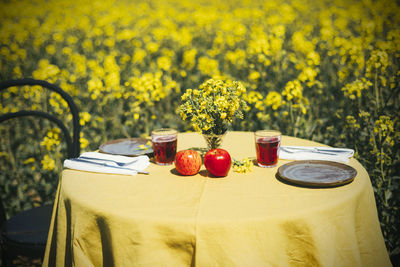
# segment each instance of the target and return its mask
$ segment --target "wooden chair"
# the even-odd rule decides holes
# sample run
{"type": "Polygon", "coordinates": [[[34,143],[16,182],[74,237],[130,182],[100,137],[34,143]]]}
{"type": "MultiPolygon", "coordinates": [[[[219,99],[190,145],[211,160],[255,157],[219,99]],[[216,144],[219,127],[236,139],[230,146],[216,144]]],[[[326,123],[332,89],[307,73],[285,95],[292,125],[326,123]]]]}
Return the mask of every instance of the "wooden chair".
{"type": "MultiPolygon", "coordinates": [[[[0,197],[0,241],[3,264],[11,266],[14,258],[18,256],[23,256],[31,258],[42,258],[44,254],[50,222],[52,214],[52,205],[47,205],[23,211],[7,219],[3,203],[4,199],[0,197]]],[[[0,82],[0,92],[10,87],[17,86],[40,86],[57,93],[67,102],[72,116],[72,121],[73,129],[71,138],[70,132],[64,123],[54,115],[42,111],[30,110],[22,110],[15,112],[0,115],[0,123],[12,119],[29,116],[44,118],[53,122],[60,128],[62,132],[67,145],[67,153],[69,158],[74,157],[78,157],[80,153],[80,134],[79,113],[76,105],[70,95],[57,86],[45,81],[25,78],[23,79],[0,82]]]]}

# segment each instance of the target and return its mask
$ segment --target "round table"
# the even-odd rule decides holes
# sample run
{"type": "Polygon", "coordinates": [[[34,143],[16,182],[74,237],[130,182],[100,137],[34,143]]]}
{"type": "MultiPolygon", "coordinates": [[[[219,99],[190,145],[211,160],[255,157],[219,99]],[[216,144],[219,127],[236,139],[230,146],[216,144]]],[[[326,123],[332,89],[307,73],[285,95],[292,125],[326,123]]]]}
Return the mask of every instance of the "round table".
{"type": "MultiPolygon", "coordinates": [[[[356,159],[351,159],[348,164],[356,169],[358,174],[350,184],[333,188],[309,188],[294,186],[281,182],[276,176],[278,167],[291,161],[280,159],[276,168],[253,167],[252,172],[243,174],[231,171],[226,178],[211,178],[203,166],[196,176],[179,176],[173,166],[159,166],[153,163],[147,169],[151,174],[131,176],[95,173],[65,169],[60,179],[43,266],[242,266],[391,266],[379,225],[373,191],[368,174],[356,159]]],[[[253,132],[228,132],[223,141],[222,148],[228,150],[232,157],[240,160],[246,157],[256,157],[253,132]]],[[[178,137],[178,150],[193,148],[206,148],[202,135],[195,133],[180,133],[178,137]]],[[[313,146],[323,146],[314,142],[283,135],[282,145],[313,146]]]]}

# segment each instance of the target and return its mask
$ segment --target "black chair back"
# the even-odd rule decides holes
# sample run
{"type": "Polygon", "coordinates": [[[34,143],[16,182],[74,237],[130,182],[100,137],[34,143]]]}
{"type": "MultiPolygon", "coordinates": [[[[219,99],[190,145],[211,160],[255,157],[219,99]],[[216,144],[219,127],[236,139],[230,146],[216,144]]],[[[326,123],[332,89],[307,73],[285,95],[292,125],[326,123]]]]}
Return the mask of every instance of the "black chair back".
{"type": "Polygon", "coordinates": [[[36,80],[28,78],[13,80],[0,82],[0,92],[10,87],[17,86],[23,86],[27,85],[32,86],[38,85],[48,89],[59,94],[67,103],[70,109],[72,116],[73,128],[73,132],[72,139],[68,130],[63,122],[53,115],[41,111],[29,110],[23,110],[16,112],[4,114],[0,116],[0,123],[7,120],[14,118],[28,116],[35,116],[45,118],[57,124],[57,125],[62,131],[64,135],[67,144],[68,154],[69,157],[78,157],[80,152],[80,133],[79,114],[78,109],[76,105],[70,95],[69,95],[59,87],[53,84],[40,80],[36,80]]]}

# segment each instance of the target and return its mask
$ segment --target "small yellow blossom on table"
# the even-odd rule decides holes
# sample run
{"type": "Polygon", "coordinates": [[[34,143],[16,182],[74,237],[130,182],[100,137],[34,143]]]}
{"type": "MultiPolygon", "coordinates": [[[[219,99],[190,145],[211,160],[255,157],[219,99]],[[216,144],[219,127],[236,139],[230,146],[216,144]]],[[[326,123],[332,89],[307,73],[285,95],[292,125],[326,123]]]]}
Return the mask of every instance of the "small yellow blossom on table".
{"type": "Polygon", "coordinates": [[[235,172],[244,173],[248,173],[252,171],[252,167],[254,166],[253,160],[248,158],[244,158],[242,161],[236,160],[233,161],[233,171],[235,172]]]}

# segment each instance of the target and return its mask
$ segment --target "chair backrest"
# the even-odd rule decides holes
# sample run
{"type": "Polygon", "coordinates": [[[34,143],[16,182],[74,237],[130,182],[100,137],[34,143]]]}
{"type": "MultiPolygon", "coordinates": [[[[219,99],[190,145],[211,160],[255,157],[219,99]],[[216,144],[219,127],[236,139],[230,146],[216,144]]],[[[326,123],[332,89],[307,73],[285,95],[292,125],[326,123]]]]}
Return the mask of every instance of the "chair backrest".
{"type": "Polygon", "coordinates": [[[70,109],[72,116],[73,128],[73,132],[72,139],[69,131],[63,122],[55,116],[42,111],[30,110],[23,110],[15,112],[3,114],[0,117],[0,123],[7,120],[14,118],[28,116],[33,116],[45,118],[57,124],[57,125],[62,131],[64,135],[67,145],[68,155],[70,157],[78,157],[80,152],[80,134],[79,113],[78,109],[71,96],[69,95],[59,87],[53,84],[40,80],[36,80],[28,78],[23,79],[13,80],[0,82],[0,92],[10,87],[17,86],[23,86],[27,85],[32,86],[38,85],[48,89],[59,94],[67,103],[70,109]]]}
{"type": "MultiPolygon", "coordinates": [[[[72,115],[72,137],[65,123],[54,115],[42,111],[32,110],[21,110],[0,115],[0,123],[11,119],[29,116],[44,118],[55,123],[62,131],[67,147],[67,154],[69,158],[78,157],[80,153],[80,132],[79,111],[71,96],[59,87],[46,81],[24,78],[25,79],[12,80],[0,82],[0,92],[5,90],[10,87],[19,86],[40,86],[59,94],[67,103],[72,115]]],[[[0,226],[6,218],[4,207],[1,198],[0,201],[0,226]]]]}

